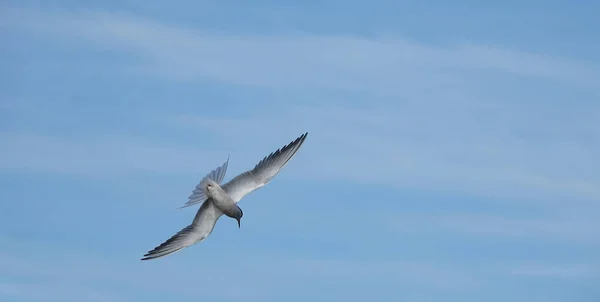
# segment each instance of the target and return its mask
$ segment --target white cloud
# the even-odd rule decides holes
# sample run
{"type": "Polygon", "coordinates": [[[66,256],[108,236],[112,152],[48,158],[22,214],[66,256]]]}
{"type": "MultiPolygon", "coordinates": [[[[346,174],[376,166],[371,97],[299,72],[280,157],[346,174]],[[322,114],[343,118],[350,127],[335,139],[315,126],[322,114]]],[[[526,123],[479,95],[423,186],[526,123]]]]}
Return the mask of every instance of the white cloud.
{"type": "Polygon", "coordinates": [[[597,278],[600,274],[600,266],[593,267],[588,264],[551,264],[527,264],[514,267],[508,272],[512,275],[525,277],[540,278],[572,279],[597,278]]]}
{"type": "Polygon", "coordinates": [[[21,28],[61,38],[64,43],[66,38],[78,38],[68,43],[94,42],[98,47],[107,47],[141,55],[151,64],[150,68],[163,75],[199,79],[204,77],[235,84],[264,86],[272,88],[338,88],[352,91],[381,90],[385,94],[420,88],[437,87],[441,84],[452,85],[469,84],[464,80],[453,76],[458,71],[500,71],[517,75],[546,77],[563,81],[593,83],[600,75],[596,64],[573,59],[508,50],[473,44],[458,44],[454,46],[436,47],[417,43],[399,37],[387,35],[376,38],[365,38],[346,34],[332,35],[315,35],[294,32],[286,35],[239,34],[227,32],[216,32],[175,27],[134,16],[116,13],[92,12],[45,12],[8,8],[2,14],[4,26],[21,28]]]}
{"type": "Polygon", "coordinates": [[[524,217],[513,217],[517,215],[479,214],[460,214],[447,213],[443,214],[426,214],[396,215],[390,218],[390,225],[401,233],[421,234],[446,234],[514,239],[533,239],[577,243],[588,245],[595,245],[600,238],[599,223],[589,215],[564,216],[548,215],[536,217],[531,215],[524,217]]]}
{"type": "Polygon", "coordinates": [[[130,301],[117,294],[105,292],[69,284],[68,285],[52,282],[48,282],[48,284],[35,284],[14,282],[0,283],[0,297],[11,298],[15,298],[19,301],[33,301],[54,302],[71,301],[94,302],[121,302],[130,301]]]}
{"type": "Polygon", "coordinates": [[[364,276],[386,276],[383,278],[378,278],[376,283],[392,286],[405,286],[409,284],[412,286],[429,287],[433,290],[454,291],[467,291],[482,287],[487,282],[480,276],[476,276],[473,271],[468,272],[463,268],[459,268],[449,269],[442,266],[423,262],[407,261],[386,261],[382,260],[364,261],[334,260],[300,260],[298,261],[293,261],[296,270],[307,277],[314,278],[323,278],[331,280],[339,280],[343,282],[353,281],[358,284],[368,282],[364,276]]]}
{"type": "Polygon", "coordinates": [[[86,250],[74,250],[65,246],[59,247],[40,242],[19,241],[0,238],[2,242],[11,244],[10,250],[0,253],[0,267],[5,275],[34,280],[30,285],[7,283],[1,288],[0,295],[27,296],[27,290],[39,289],[40,293],[59,298],[64,294],[58,289],[70,286],[77,292],[106,292],[117,289],[123,297],[132,299],[140,293],[159,295],[167,294],[174,299],[180,298],[246,300],[284,297],[292,292],[312,287],[303,297],[309,296],[321,285],[337,290],[354,291],[359,295],[365,287],[376,286],[410,286],[414,292],[423,293],[434,291],[446,292],[469,291],[483,284],[482,280],[475,278],[467,268],[449,267],[426,262],[381,260],[342,260],[304,258],[274,254],[261,250],[248,251],[230,250],[205,250],[199,259],[197,253],[182,254],[167,261],[145,262],[131,259],[126,255],[100,256],[97,252],[86,250]],[[236,284],[221,291],[213,291],[228,284],[236,284]],[[51,291],[53,283],[61,287],[51,291]],[[43,254],[32,252],[32,250],[44,250],[43,254]],[[239,256],[242,251],[245,257],[239,256]]]}
{"type": "MultiPolygon", "coordinates": [[[[113,176],[132,171],[153,171],[163,173],[205,173],[221,163],[228,152],[237,167],[232,172],[250,167],[264,156],[305,131],[311,132],[292,169],[278,177],[330,181],[466,192],[492,199],[507,198],[555,206],[554,200],[566,206],[583,201],[597,202],[600,198],[599,134],[600,108],[596,83],[600,80],[598,64],[570,58],[489,47],[473,43],[442,46],[420,44],[392,35],[369,38],[352,35],[317,35],[302,33],[269,35],[246,33],[218,32],[177,27],[123,14],[90,12],[37,12],[10,8],[0,11],[0,27],[40,35],[56,44],[114,51],[132,58],[122,71],[184,81],[217,81],[236,89],[257,88],[265,98],[246,100],[257,104],[240,118],[169,113],[161,108],[149,108],[159,113],[156,121],[177,130],[190,129],[220,134],[221,142],[210,151],[199,141],[177,146],[164,142],[150,142],[128,137],[95,137],[77,139],[20,132],[1,132],[0,169],[94,176],[113,176]]],[[[32,259],[22,257],[21,262],[0,262],[4,270],[38,276],[40,271],[62,276],[68,286],[83,278],[115,282],[128,288],[157,290],[192,296],[205,294],[213,298],[209,289],[235,277],[247,282],[228,292],[215,294],[236,300],[242,294],[259,299],[274,295],[271,282],[282,281],[289,285],[278,290],[299,290],[304,279],[325,278],[354,285],[371,280],[400,281],[438,290],[465,290],[478,283],[469,273],[413,262],[254,258],[250,255],[234,263],[225,274],[217,264],[202,265],[207,277],[200,282],[195,271],[190,278],[190,266],[166,262],[140,265],[116,261],[97,261],[87,254],[39,262],[34,266],[20,266],[14,263],[32,263],[32,259]],[[157,280],[157,274],[175,277],[157,280]],[[256,275],[272,277],[257,281],[256,275]],[[242,266],[246,274],[235,275],[242,266]]],[[[517,218],[494,215],[396,215],[392,228],[419,233],[443,231],[484,236],[562,240],[580,243],[596,242],[600,234],[594,219],[570,217],[517,218]]],[[[534,268],[515,270],[518,274],[541,275],[570,275],[563,270],[534,268]]],[[[13,282],[0,288],[9,295],[32,290],[13,282]]],[[[594,218],[599,209],[583,205],[594,218]]]]}
{"type": "MultiPolygon", "coordinates": [[[[583,129],[575,127],[568,133],[556,135],[556,140],[530,141],[518,137],[500,126],[501,120],[512,115],[512,110],[497,111],[497,117],[482,120],[474,114],[456,117],[433,113],[428,123],[425,115],[411,112],[414,108],[392,112],[377,109],[353,110],[347,108],[315,105],[309,109],[301,107],[281,105],[267,113],[248,113],[245,119],[235,119],[185,115],[171,118],[170,123],[219,133],[227,138],[222,141],[226,146],[231,140],[247,145],[246,154],[238,155],[250,162],[267,154],[269,146],[278,147],[284,138],[308,130],[310,134],[302,155],[296,159],[302,163],[296,169],[303,172],[303,176],[315,179],[343,179],[359,183],[392,185],[398,187],[432,188],[457,191],[497,198],[508,198],[526,201],[552,200],[564,202],[578,200],[599,200],[600,169],[594,160],[593,143],[585,140],[565,142],[569,135],[583,129]],[[258,146],[250,143],[257,138],[246,133],[272,133],[270,137],[260,139],[265,142],[258,146]]],[[[514,125],[515,132],[528,129],[526,125],[514,125]]],[[[480,111],[472,107],[474,112],[480,111]]]]}
{"type": "Polygon", "coordinates": [[[507,197],[523,200],[551,199],[564,201],[600,199],[600,169],[596,156],[599,152],[597,119],[600,108],[594,100],[599,95],[592,84],[600,80],[598,64],[564,57],[535,54],[474,44],[461,44],[445,47],[421,44],[390,35],[373,38],[345,35],[282,34],[272,35],[208,31],[200,29],[179,28],[142,18],[115,13],[81,12],[62,12],[44,13],[10,8],[2,15],[4,26],[29,30],[68,43],[108,48],[134,56],[139,71],[151,71],[154,75],[190,80],[208,80],[222,82],[238,88],[248,86],[267,88],[259,105],[242,119],[234,119],[224,116],[172,116],[161,112],[163,120],[223,134],[223,149],[240,150],[230,142],[249,143],[268,131],[269,137],[261,138],[264,143],[247,145],[243,155],[236,155],[250,165],[287,141],[283,139],[309,130],[310,137],[302,156],[297,157],[304,168],[305,177],[344,179],[360,183],[453,190],[491,197],[507,197]]]}
{"type": "Polygon", "coordinates": [[[207,149],[201,150],[190,148],[159,145],[135,139],[131,137],[99,137],[83,139],[68,139],[59,136],[41,135],[25,132],[0,132],[0,138],[6,146],[0,150],[0,169],[46,173],[83,175],[94,177],[114,177],[126,173],[151,171],[165,173],[182,173],[195,171],[199,166],[208,164],[201,158],[208,158],[224,160],[224,156],[220,153],[211,152],[207,149]]]}

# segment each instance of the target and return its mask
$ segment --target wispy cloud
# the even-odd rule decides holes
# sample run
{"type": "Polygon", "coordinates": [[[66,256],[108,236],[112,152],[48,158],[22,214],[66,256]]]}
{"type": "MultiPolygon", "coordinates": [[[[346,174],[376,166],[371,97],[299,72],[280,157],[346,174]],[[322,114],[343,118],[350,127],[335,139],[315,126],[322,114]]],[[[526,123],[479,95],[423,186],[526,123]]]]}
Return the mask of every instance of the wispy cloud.
{"type": "Polygon", "coordinates": [[[6,170],[36,172],[69,175],[76,175],[92,177],[115,177],[124,173],[147,172],[151,171],[165,173],[183,173],[195,171],[200,166],[208,164],[200,158],[211,158],[221,161],[223,157],[222,153],[212,152],[207,148],[202,150],[192,148],[171,146],[149,142],[130,137],[99,137],[84,139],[70,138],[48,135],[41,135],[25,132],[2,132],[0,138],[7,144],[0,152],[0,168],[6,170]]]}
{"type": "Polygon", "coordinates": [[[66,285],[54,282],[49,282],[46,284],[36,284],[12,282],[6,283],[0,282],[0,297],[7,299],[17,299],[22,302],[22,299],[48,302],[52,301],[58,302],[73,299],[80,301],[91,302],[107,302],[112,301],[116,302],[129,301],[116,294],[99,291],[95,289],[91,289],[70,285],[66,285]]]}
{"type": "Polygon", "coordinates": [[[207,298],[231,301],[246,299],[262,299],[284,297],[290,292],[313,287],[313,293],[309,291],[299,295],[307,298],[332,294],[339,290],[353,291],[360,296],[364,286],[396,286],[400,289],[410,285],[413,291],[459,292],[470,291],[483,283],[464,268],[445,267],[431,263],[412,261],[358,260],[341,260],[310,258],[299,258],[281,255],[268,255],[246,251],[246,257],[240,257],[239,251],[219,251],[213,256],[220,261],[199,261],[202,273],[198,275],[198,267],[191,268],[186,258],[198,256],[189,255],[167,261],[150,263],[120,259],[108,259],[91,251],[75,251],[38,242],[22,242],[5,239],[1,241],[14,243],[11,250],[26,250],[26,246],[45,249],[44,255],[34,255],[30,251],[17,256],[13,253],[3,254],[0,263],[0,267],[7,276],[13,276],[19,280],[28,279],[28,283],[4,283],[0,288],[0,296],[28,297],[34,288],[39,295],[46,295],[52,299],[59,299],[64,296],[63,288],[72,287],[73,292],[89,295],[88,301],[98,301],[101,292],[118,292],[126,299],[134,299],[152,288],[154,295],[167,294],[173,298],[207,298]],[[223,266],[222,260],[229,259],[231,265],[223,266]],[[224,290],[217,291],[213,289],[224,286],[224,290]]]}
{"type": "Polygon", "coordinates": [[[0,279],[0,295],[36,300],[35,291],[62,301],[70,287],[82,299],[158,300],[209,299],[219,301],[286,299],[292,294],[298,299],[348,296],[358,300],[394,297],[441,300],[477,292],[472,300],[510,300],[518,286],[534,287],[534,294],[572,291],[571,283],[597,276],[596,268],[588,269],[583,249],[597,249],[600,189],[600,145],[599,62],[554,53],[532,53],[520,45],[510,49],[474,41],[423,42],[392,33],[367,36],[347,32],[311,33],[285,28],[267,33],[249,28],[238,31],[178,25],[133,14],[86,10],[35,10],[5,7],[0,12],[0,30],[20,46],[8,49],[6,62],[18,72],[11,81],[24,85],[3,90],[0,102],[0,169],[4,178],[17,185],[0,193],[12,200],[0,214],[7,234],[49,235],[46,243],[24,243],[15,239],[1,240],[0,270],[11,280],[0,279]],[[160,236],[172,235],[166,227],[180,223],[172,216],[189,214],[186,210],[170,216],[150,204],[155,200],[183,199],[196,180],[231,155],[230,176],[252,167],[262,157],[308,130],[308,143],[269,190],[248,198],[246,227],[224,236],[231,228],[217,228],[210,241],[163,261],[141,263],[137,257],[160,236]],[[555,263],[518,264],[537,255],[560,258],[555,263]],[[48,190],[30,187],[49,175],[76,175],[52,179],[48,190]],[[556,291],[548,286],[554,277],[574,281],[556,291]],[[492,249],[479,254],[484,240],[495,241],[492,249]],[[132,174],[159,177],[145,177],[132,187],[132,174]],[[428,200],[413,198],[412,193],[436,195],[428,200]],[[505,256],[507,264],[498,270],[496,260],[505,256]],[[528,249],[547,244],[557,249],[528,249]],[[219,292],[213,289],[224,284],[234,284],[219,292]],[[102,191],[101,195],[82,203],[91,194],[102,191]],[[44,221],[42,230],[30,221],[44,221]],[[190,179],[179,182],[178,173],[190,179]]]}
{"type": "Polygon", "coordinates": [[[179,77],[207,78],[243,85],[254,85],[281,88],[342,88],[352,91],[356,89],[370,91],[385,88],[382,93],[409,91],[416,88],[431,87],[429,83],[470,84],[465,80],[453,77],[454,72],[473,72],[478,75],[482,72],[504,72],[516,75],[551,78],[571,82],[593,83],[600,76],[597,63],[547,55],[541,55],[474,44],[459,44],[452,46],[425,45],[395,36],[385,35],[374,38],[368,38],[343,34],[337,35],[318,35],[294,32],[282,35],[243,34],[197,30],[170,26],[132,15],[98,12],[45,12],[8,8],[3,13],[4,26],[21,28],[62,38],[83,38],[100,46],[109,46],[118,50],[139,53],[163,75],[173,75],[179,77]]]}
{"type": "Polygon", "coordinates": [[[446,214],[408,215],[397,215],[390,219],[390,224],[401,233],[412,233],[421,235],[442,233],[446,234],[492,238],[520,239],[527,240],[534,239],[539,240],[564,241],[589,245],[595,245],[600,236],[598,229],[599,225],[593,218],[579,215],[575,217],[554,217],[547,215],[536,217],[529,215],[525,217],[513,217],[496,214],[460,214],[444,213],[446,214]]]}
{"type": "MultiPolygon", "coordinates": [[[[294,134],[309,130],[316,149],[306,150],[312,157],[301,159],[308,170],[321,169],[319,176],[340,177],[354,181],[408,187],[428,187],[523,199],[578,199],[597,200],[600,196],[600,168],[595,159],[600,147],[598,143],[598,104],[592,101],[598,94],[591,84],[600,80],[598,63],[556,56],[501,49],[473,43],[448,46],[420,44],[400,37],[386,36],[371,38],[347,35],[318,35],[292,32],[286,35],[243,34],[178,28],[131,15],[93,12],[63,12],[45,13],[26,10],[9,9],[3,17],[5,26],[26,29],[76,44],[105,47],[141,58],[136,67],[161,77],[216,81],[230,85],[271,89],[261,101],[263,105],[247,111],[243,119],[220,116],[204,116],[161,113],[163,120],[223,134],[226,141],[247,142],[266,129],[294,134]],[[568,108],[552,101],[556,96],[584,92],[582,97],[569,99],[574,103],[568,108]],[[546,92],[539,89],[553,84],[556,91],[546,92]],[[375,96],[381,101],[376,103],[368,101],[375,96]],[[310,107],[290,105],[302,102],[310,107]]],[[[248,156],[264,156],[255,152],[248,156]]]]}
{"type": "MultiPolygon", "coordinates": [[[[248,118],[231,120],[226,118],[179,116],[171,120],[173,124],[220,132],[229,141],[248,143],[253,139],[244,133],[263,133],[267,131],[283,134],[299,132],[302,124],[311,131],[311,139],[318,148],[306,148],[307,157],[302,159],[305,175],[315,178],[344,179],[360,183],[392,185],[398,187],[425,187],[459,191],[480,195],[504,197],[526,201],[533,201],[541,198],[561,201],[579,199],[596,200],[600,195],[596,185],[600,180],[599,175],[593,171],[595,164],[593,152],[596,148],[587,141],[563,142],[567,135],[543,142],[524,139],[513,133],[526,129],[518,127],[514,130],[502,129],[501,125],[491,125],[478,117],[470,116],[458,117],[457,124],[452,124],[455,118],[444,117],[448,125],[435,116],[430,117],[436,122],[417,121],[409,112],[387,113],[382,110],[363,110],[361,115],[356,115],[358,110],[349,110],[342,107],[335,108],[316,105],[310,109],[294,107],[278,106],[276,114],[267,115],[250,113],[248,118]],[[310,171],[322,170],[316,175],[310,171]]],[[[511,115],[511,111],[506,110],[495,113],[507,117],[511,115]]],[[[261,156],[258,152],[251,156],[261,156]]],[[[424,113],[415,116],[428,116],[424,113]]]]}
{"type": "Polygon", "coordinates": [[[510,274],[517,276],[539,278],[573,279],[594,278],[600,277],[600,267],[591,267],[590,265],[576,264],[529,264],[515,267],[510,270],[510,274]]]}

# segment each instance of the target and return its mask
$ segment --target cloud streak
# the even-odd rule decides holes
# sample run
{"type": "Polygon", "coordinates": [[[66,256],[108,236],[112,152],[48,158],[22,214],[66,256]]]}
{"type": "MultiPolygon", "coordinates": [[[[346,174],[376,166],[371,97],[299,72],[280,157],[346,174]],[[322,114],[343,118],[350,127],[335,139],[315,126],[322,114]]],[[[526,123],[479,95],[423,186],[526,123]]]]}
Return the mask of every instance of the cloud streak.
{"type": "Polygon", "coordinates": [[[395,36],[385,35],[369,38],[344,34],[334,35],[319,35],[295,32],[266,35],[248,33],[214,32],[169,26],[136,16],[116,13],[92,12],[45,12],[8,8],[3,15],[4,25],[62,38],[83,38],[100,46],[109,46],[119,50],[141,54],[158,68],[163,68],[159,74],[181,77],[206,78],[242,85],[267,86],[271,88],[333,88],[374,90],[384,88],[384,94],[414,88],[413,85],[397,85],[403,82],[426,84],[430,83],[467,84],[452,75],[458,71],[466,72],[473,71],[476,76],[486,71],[591,84],[599,75],[597,63],[568,58],[508,50],[474,44],[458,44],[454,46],[437,46],[421,44],[395,36]]]}
{"type": "Polygon", "coordinates": [[[573,217],[554,217],[546,215],[535,218],[530,215],[522,218],[508,217],[496,214],[432,214],[422,215],[414,215],[396,216],[391,219],[391,225],[402,233],[415,233],[420,235],[445,233],[446,234],[473,236],[487,238],[500,238],[529,240],[529,239],[557,241],[564,241],[595,246],[600,236],[598,225],[593,219],[580,215],[573,217]]]}
{"type": "MultiPolygon", "coordinates": [[[[270,90],[262,100],[271,107],[251,108],[245,118],[234,120],[227,116],[203,116],[180,113],[162,113],[161,119],[172,125],[185,125],[209,133],[221,133],[224,141],[247,142],[253,138],[245,133],[263,133],[266,129],[287,135],[308,130],[317,149],[305,151],[311,154],[310,159],[300,159],[309,170],[323,169],[321,176],[349,179],[356,182],[404,187],[433,187],[489,196],[507,196],[514,199],[571,199],[600,200],[600,171],[596,155],[600,150],[598,126],[598,104],[589,101],[599,95],[589,84],[598,80],[600,72],[597,63],[569,58],[500,49],[478,44],[460,44],[453,46],[427,45],[392,36],[369,38],[347,35],[318,35],[303,33],[292,33],[285,35],[264,35],[249,33],[214,32],[173,27],[135,16],[100,12],[50,13],[11,9],[4,22],[5,26],[24,29],[82,46],[108,47],[123,54],[140,56],[135,69],[149,71],[156,76],[187,80],[214,81],[238,87],[253,87],[270,90]],[[537,88],[542,84],[555,86],[554,94],[585,93],[584,97],[573,99],[570,108],[548,101],[548,95],[537,88]],[[375,97],[382,101],[374,103],[368,100],[375,97]]],[[[257,150],[247,156],[265,156],[257,150]]],[[[268,144],[277,145],[279,141],[266,139],[268,144]]]]}
{"type": "Polygon", "coordinates": [[[25,132],[2,132],[0,137],[8,146],[0,151],[0,168],[9,171],[20,171],[68,175],[77,175],[91,177],[116,177],[125,173],[147,172],[176,173],[194,172],[201,165],[206,163],[199,158],[213,158],[218,159],[222,157],[222,153],[212,152],[208,149],[201,150],[183,147],[166,146],[129,137],[113,137],[78,139],[49,135],[41,135],[25,132]]]}
{"type": "Polygon", "coordinates": [[[600,185],[600,145],[599,62],[549,53],[532,53],[524,49],[508,49],[477,42],[426,43],[391,34],[369,36],[346,33],[318,34],[286,29],[273,33],[185,27],[129,14],[92,11],[38,11],[8,7],[0,11],[0,31],[8,33],[16,48],[7,48],[6,62],[20,72],[11,81],[18,84],[1,93],[0,176],[15,185],[0,192],[8,201],[2,220],[9,235],[47,238],[47,243],[25,243],[14,238],[4,241],[0,267],[11,279],[0,279],[0,295],[35,300],[42,296],[26,296],[35,291],[65,301],[69,287],[80,299],[138,301],[206,298],[217,301],[256,300],[309,299],[315,296],[340,298],[339,293],[358,300],[395,296],[406,300],[462,298],[507,300],[522,293],[533,295],[571,291],[575,283],[598,275],[586,250],[597,250],[600,185]],[[249,198],[247,229],[217,228],[210,243],[192,248],[166,261],[141,264],[137,257],[159,237],[170,235],[189,212],[164,216],[165,207],[178,207],[198,179],[231,155],[230,176],[252,167],[258,160],[308,130],[308,142],[273,187],[249,198]],[[220,292],[210,290],[229,282],[236,284],[220,292]],[[539,263],[515,265],[539,256],[539,263]],[[43,222],[43,230],[29,221],[43,222]],[[227,259],[227,264],[206,259],[227,259]]]}
{"type": "Polygon", "coordinates": [[[516,276],[535,278],[553,278],[569,280],[570,279],[585,279],[598,278],[600,271],[598,266],[594,267],[588,265],[566,264],[530,264],[526,265],[522,265],[514,268],[509,273],[516,276]]]}
{"type": "Polygon", "coordinates": [[[119,292],[123,301],[134,300],[150,289],[156,296],[167,295],[171,297],[203,299],[208,298],[226,301],[245,299],[271,299],[286,297],[290,291],[296,292],[313,286],[313,291],[304,291],[303,297],[310,297],[319,292],[324,295],[334,294],[337,290],[353,291],[360,295],[364,286],[386,286],[390,284],[400,287],[411,286],[413,291],[458,292],[469,291],[481,285],[467,270],[443,267],[424,262],[372,260],[339,260],[311,258],[300,258],[260,253],[239,257],[238,252],[218,251],[217,259],[230,259],[232,265],[224,267],[221,262],[204,261],[200,264],[204,274],[197,275],[197,267],[191,268],[187,258],[199,257],[193,253],[167,262],[157,262],[151,265],[145,265],[126,259],[106,259],[94,252],[82,250],[78,251],[54,247],[45,243],[2,240],[13,244],[11,250],[23,249],[27,246],[42,248],[47,252],[43,255],[34,255],[25,251],[22,255],[4,254],[0,261],[0,267],[7,275],[37,280],[29,284],[5,283],[0,287],[0,295],[35,298],[28,295],[30,289],[37,289],[38,294],[59,299],[64,296],[62,289],[72,287],[73,291],[91,296],[87,301],[102,301],[92,299],[102,297],[101,292],[119,292]],[[375,284],[377,280],[389,280],[384,284],[375,284]],[[96,290],[86,290],[86,286],[93,286],[96,290]],[[330,289],[320,290],[320,284],[330,289]],[[225,290],[213,291],[219,286],[225,290]],[[173,277],[165,279],[166,274],[173,277]]]}

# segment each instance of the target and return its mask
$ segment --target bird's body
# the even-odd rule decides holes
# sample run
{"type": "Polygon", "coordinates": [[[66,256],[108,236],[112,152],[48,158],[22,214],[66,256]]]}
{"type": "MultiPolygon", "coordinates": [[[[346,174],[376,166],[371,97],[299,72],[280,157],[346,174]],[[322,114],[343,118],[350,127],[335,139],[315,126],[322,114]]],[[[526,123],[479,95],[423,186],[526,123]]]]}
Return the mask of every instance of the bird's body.
{"type": "Polygon", "coordinates": [[[191,224],[183,229],[163,243],[147,253],[142,260],[155,259],[175,252],[204,240],[212,231],[217,221],[223,214],[237,220],[239,226],[243,213],[237,204],[243,197],[268,183],[287,163],[296,153],[304,141],[308,133],[305,133],[292,142],[262,159],[253,169],[240,174],[223,185],[221,183],[225,175],[229,159],[220,167],[216,168],[203,178],[193,191],[184,207],[202,203],[191,224]]]}
{"type": "Polygon", "coordinates": [[[208,199],[224,214],[232,218],[238,217],[239,208],[234,200],[230,196],[220,185],[210,179],[207,185],[207,190],[206,194],[208,199]]]}

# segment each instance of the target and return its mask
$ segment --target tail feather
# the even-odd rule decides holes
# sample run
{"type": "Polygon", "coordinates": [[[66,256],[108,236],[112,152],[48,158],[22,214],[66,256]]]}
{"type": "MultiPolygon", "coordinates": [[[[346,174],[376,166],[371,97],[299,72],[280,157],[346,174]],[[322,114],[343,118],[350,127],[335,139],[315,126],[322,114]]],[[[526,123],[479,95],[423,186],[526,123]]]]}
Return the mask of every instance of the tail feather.
{"type": "Polygon", "coordinates": [[[192,192],[192,194],[188,197],[188,201],[182,206],[179,208],[183,208],[204,202],[207,198],[205,190],[206,183],[211,180],[217,183],[217,184],[221,184],[226,173],[229,159],[228,155],[227,161],[221,166],[216,168],[206,175],[195,188],[192,192]]]}

